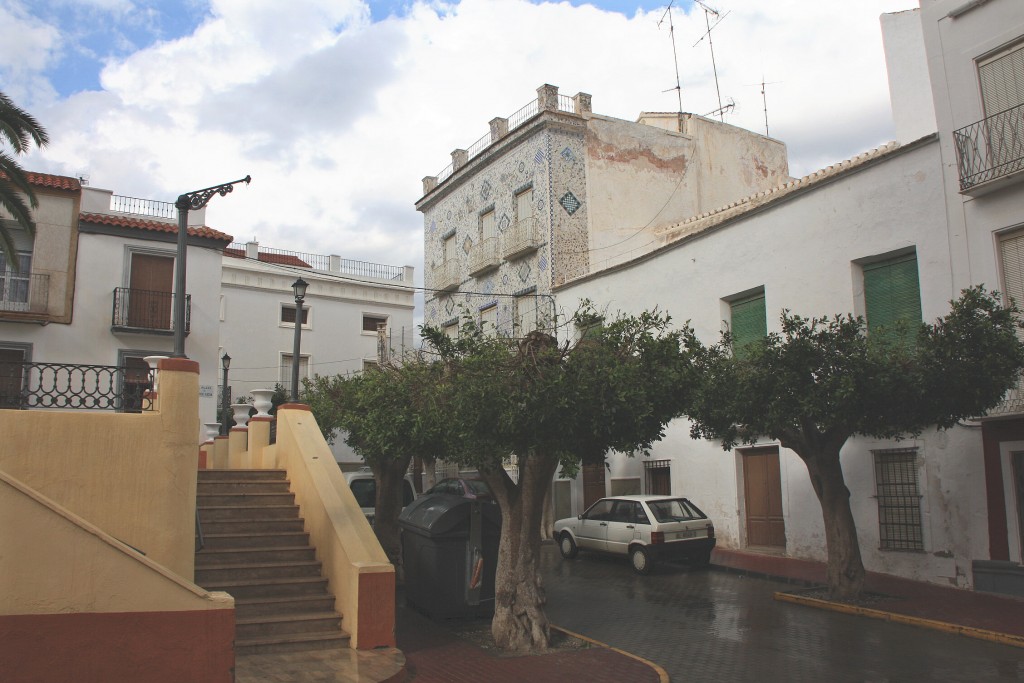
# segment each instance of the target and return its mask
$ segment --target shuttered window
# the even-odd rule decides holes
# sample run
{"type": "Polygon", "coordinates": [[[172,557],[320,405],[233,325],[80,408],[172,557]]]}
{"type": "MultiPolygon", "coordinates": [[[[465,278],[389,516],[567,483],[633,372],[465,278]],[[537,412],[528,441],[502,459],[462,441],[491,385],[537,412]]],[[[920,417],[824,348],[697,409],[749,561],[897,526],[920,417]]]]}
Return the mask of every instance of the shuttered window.
{"type": "Polygon", "coordinates": [[[757,294],[731,303],[731,321],[730,330],[732,335],[734,354],[742,355],[746,347],[767,335],[765,299],[764,293],[757,294]]]}
{"type": "Polygon", "coordinates": [[[901,321],[905,322],[912,340],[915,333],[914,327],[922,321],[916,253],[903,256],[863,266],[866,318],[869,332],[877,332],[880,328],[892,329],[901,321]]]}
{"type": "Polygon", "coordinates": [[[1004,294],[1008,303],[1010,299],[1015,301],[1018,307],[1024,307],[1024,233],[1019,233],[1002,239],[1000,245],[1001,257],[1003,272],[1003,280],[1004,294]]]}
{"type": "Polygon", "coordinates": [[[978,63],[978,69],[981,92],[986,118],[993,115],[1024,103],[1024,42],[978,63]]]}
{"type": "Polygon", "coordinates": [[[495,214],[493,210],[491,210],[481,216],[481,237],[485,240],[496,236],[495,214]]]}

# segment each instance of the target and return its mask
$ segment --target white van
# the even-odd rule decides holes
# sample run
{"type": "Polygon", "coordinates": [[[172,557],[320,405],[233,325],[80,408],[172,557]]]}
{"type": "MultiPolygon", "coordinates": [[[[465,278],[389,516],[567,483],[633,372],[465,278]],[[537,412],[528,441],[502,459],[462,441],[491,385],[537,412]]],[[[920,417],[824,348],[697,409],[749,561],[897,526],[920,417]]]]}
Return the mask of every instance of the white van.
{"type": "MultiPolygon", "coordinates": [[[[376,481],[370,467],[363,467],[358,470],[345,473],[345,477],[354,495],[369,523],[373,525],[375,516],[376,494],[376,481]]],[[[402,494],[402,508],[413,502],[417,497],[411,474],[407,474],[403,479],[402,494]]]]}

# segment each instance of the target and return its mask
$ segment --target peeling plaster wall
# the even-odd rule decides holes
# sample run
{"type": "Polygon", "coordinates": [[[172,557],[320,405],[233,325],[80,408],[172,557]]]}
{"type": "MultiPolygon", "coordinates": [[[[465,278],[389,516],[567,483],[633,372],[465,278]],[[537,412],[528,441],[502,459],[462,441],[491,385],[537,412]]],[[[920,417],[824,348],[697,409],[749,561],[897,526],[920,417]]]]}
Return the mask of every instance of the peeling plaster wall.
{"type": "MultiPolygon", "coordinates": [[[[658,253],[556,290],[559,309],[571,312],[584,297],[614,312],[636,313],[656,307],[680,321],[690,320],[704,342],[715,342],[728,314],[727,298],[761,286],[765,289],[768,331],[779,331],[778,314],[784,307],[804,316],[863,311],[863,290],[856,260],[911,247],[917,252],[924,320],[944,315],[954,292],[945,220],[939,144],[932,140],[913,147],[677,244],[658,253]]],[[[865,564],[869,570],[959,586],[969,586],[971,559],[987,556],[986,502],[980,430],[957,428],[944,433],[926,432],[920,438],[900,442],[851,439],[841,453],[865,564]],[[878,514],[872,449],[902,448],[916,446],[925,552],[879,551],[878,514]]],[[[689,422],[681,419],[669,424],[664,439],[653,447],[650,460],[671,460],[672,493],[689,497],[713,518],[721,547],[746,547],[741,455],[723,451],[717,443],[689,438],[689,422]]],[[[804,464],[794,453],[780,448],[780,474],[788,556],[820,560],[826,557],[821,511],[804,464]]],[[[611,456],[609,478],[644,478],[643,457],[611,456]]],[[[582,482],[575,481],[573,514],[581,512],[582,482]]]]}

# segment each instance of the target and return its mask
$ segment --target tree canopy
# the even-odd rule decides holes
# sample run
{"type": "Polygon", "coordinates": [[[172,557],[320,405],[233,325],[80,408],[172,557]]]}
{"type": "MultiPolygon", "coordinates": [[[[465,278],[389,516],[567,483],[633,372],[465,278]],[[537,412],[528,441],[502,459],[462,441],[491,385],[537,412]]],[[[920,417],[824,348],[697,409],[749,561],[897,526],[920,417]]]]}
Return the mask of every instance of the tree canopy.
{"type": "MultiPolygon", "coordinates": [[[[17,156],[27,154],[31,149],[32,143],[41,148],[49,143],[48,135],[43,127],[27,112],[19,107],[4,93],[0,91],[0,139],[14,151],[13,156],[5,149],[0,149],[0,206],[7,211],[20,226],[30,233],[35,231],[30,208],[38,207],[38,200],[25,172],[17,161],[17,156]],[[28,198],[27,203],[21,194],[28,198]]],[[[0,220],[0,244],[9,266],[17,270],[18,266],[13,239],[7,227],[0,220]]]]}

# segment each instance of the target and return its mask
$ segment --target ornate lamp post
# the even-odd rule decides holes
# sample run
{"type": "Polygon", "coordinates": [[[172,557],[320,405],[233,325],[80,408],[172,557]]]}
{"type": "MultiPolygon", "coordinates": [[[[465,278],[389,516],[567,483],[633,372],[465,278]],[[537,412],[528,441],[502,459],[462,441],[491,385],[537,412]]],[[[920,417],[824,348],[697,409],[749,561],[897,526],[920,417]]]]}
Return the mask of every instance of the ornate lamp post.
{"type": "Polygon", "coordinates": [[[226,352],[221,359],[223,371],[222,394],[222,404],[221,409],[222,413],[221,424],[221,436],[226,436],[229,434],[231,415],[229,408],[230,400],[228,382],[228,374],[231,358],[226,352]]]}
{"type": "Polygon", "coordinates": [[[173,357],[185,358],[184,346],[186,311],[186,254],[188,215],[189,211],[204,208],[216,194],[223,196],[233,191],[233,186],[241,182],[250,183],[252,177],[247,175],[245,178],[228,183],[199,190],[180,195],[175,203],[178,213],[178,236],[177,245],[173,319],[174,331],[174,346],[173,357]]]}
{"type": "Polygon", "coordinates": [[[291,401],[297,401],[298,397],[301,336],[301,330],[303,319],[303,302],[308,284],[301,277],[292,284],[296,306],[294,342],[293,350],[292,363],[291,401]]]}

